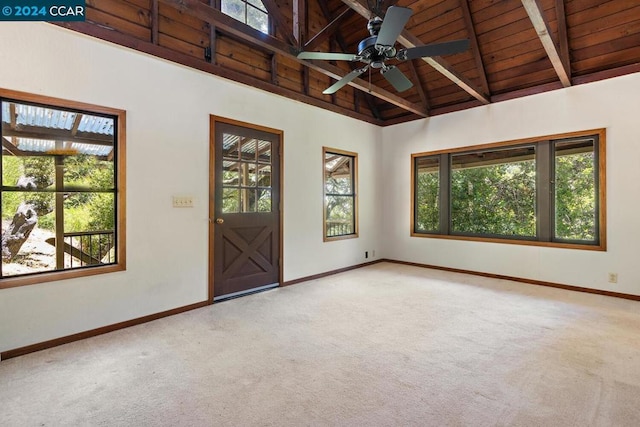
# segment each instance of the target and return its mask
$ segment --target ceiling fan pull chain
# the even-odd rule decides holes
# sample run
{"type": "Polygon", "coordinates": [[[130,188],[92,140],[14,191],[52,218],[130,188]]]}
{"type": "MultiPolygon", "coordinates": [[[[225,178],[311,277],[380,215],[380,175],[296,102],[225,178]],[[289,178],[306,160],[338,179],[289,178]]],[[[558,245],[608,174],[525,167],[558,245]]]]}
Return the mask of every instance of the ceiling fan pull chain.
{"type": "Polygon", "coordinates": [[[372,91],[371,76],[371,69],[369,66],[369,93],[373,92],[372,91]]]}

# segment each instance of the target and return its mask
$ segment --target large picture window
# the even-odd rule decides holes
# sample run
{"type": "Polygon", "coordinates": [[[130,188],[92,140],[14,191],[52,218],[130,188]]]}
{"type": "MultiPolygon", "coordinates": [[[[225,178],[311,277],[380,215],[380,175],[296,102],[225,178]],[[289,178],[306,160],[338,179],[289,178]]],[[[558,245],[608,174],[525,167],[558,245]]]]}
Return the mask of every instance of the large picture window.
{"type": "Polygon", "coordinates": [[[327,148],[323,148],[324,190],[324,241],[356,237],[358,236],[357,223],[357,154],[349,152],[327,148]]]}
{"type": "Polygon", "coordinates": [[[2,156],[1,167],[2,184],[0,193],[2,224],[2,254],[0,266],[0,287],[13,286],[124,269],[123,208],[124,112],[6,91],[0,91],[2,156]]]}
{"type": "Polygon", "coordinates": [[[604,250],[606,246],[604,229],[605,225],[605,131],[600,130],[486,145],[481,148],[466,147],[453,150],[412,155],[413,204],[412,209],[412,235],[463,239],[501,241],[569,247],[578,247],[604,250]]]}

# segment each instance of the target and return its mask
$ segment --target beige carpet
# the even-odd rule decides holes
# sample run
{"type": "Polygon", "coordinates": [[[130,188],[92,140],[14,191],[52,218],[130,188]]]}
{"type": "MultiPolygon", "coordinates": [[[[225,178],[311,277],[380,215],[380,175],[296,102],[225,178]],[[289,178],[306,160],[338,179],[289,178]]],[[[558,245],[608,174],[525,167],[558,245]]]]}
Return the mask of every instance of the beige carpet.
{"type": "Polygon", "coordinates": [[[244,426],[319,425],[370,426],[640,426],[640,303],[613,298],[385,263],[325,278],[242,298],[49,350],[0,362],[0,426],[202,426],[225,425],[244,426]]]}

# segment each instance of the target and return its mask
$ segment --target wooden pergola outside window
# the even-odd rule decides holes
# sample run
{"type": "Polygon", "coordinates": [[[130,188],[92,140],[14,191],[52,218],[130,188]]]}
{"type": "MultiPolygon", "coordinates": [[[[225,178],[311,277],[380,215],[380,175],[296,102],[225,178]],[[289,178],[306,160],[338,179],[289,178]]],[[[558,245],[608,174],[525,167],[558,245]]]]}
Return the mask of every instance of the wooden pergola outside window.
{"type": "Polygon", "coordinates": [[[0,90],[2,157],[1,167],[2,181],[0,196],[2,203],[2,261],[0,265],[0,288],[124,269],[124,112],[116,110],[8,91],[0,90]]]}

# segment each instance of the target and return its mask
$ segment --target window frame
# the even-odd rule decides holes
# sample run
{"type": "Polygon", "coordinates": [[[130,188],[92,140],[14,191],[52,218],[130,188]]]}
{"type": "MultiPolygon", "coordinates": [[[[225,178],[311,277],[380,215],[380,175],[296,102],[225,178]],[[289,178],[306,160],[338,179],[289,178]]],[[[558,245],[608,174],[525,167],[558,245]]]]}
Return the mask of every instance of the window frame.
{"type": "Polygon", "coordinates": [[[90,114],[115,116],[116,126],[114,134],[115,172],[114,180],[115,190],[115,216],[116,228],[115,232],[116,262],[112,264],[86,266],[64,270],[57,270],[0,278],[0,289],[36,284],[108,273],[126,270],[126,111],[97,105],[63,99],[0,88],[0,101],[8,101],[27,104],[36,104],[45,108],[62,109],[90,114]]]}
{"type": "Polygon", "coordinates": [[[323,241],[326,242],[350,239],[359,237],[359,223],[358,218],[359,214],[358,203],[358,153],[326,147],[322,147],[322,165],[323,207],[323,241]],[[341,156],[351,157],[353,166],[351,173],[352,185],[352,193],[340,196],[348,196],[353,198],[353,222],[354,232],[352,233],[336,236],[327,236],[327,210],[326,173],[326,154],[333,154],[341,156]]]}
{"type": "Polygon", "coordinates": [[[606,251],[606,128],[588,130],[543,136],[441,150],[411,154],[411,191],[410,236],[419,237],[539,246],[600,251],[606,251]],[[471,153],[515,147],[525,147],[534,145],[536,153],[536,235],[532,237],[484,235],[451,231],[451,208],[450,187],[451,159],[453,154],[471,153]],[[556,238],[554,232],[555,214],[552,210],[554,206],[555,192],[553,188],[555,156],[555,143],[586,137],[594,137],[594,161],[596,204],[595,242],[556,238]],[[417,171],[416,164],[419,158],[439,157],[440,171],[439,179],[440,185],[440,226],[438,231],[416,231],[417,203],[417,171]],[[543,214],[540,210],[548,211],[543,214]],[[549,195],[545,201],[545,194],[549,195]]]}
{"type": "MultiPolygon", "coordinates": [[[[264,10],[252,4],[247,0],[239,0],[245,4],[245,17],[244,22],[232,16],[225,13],[225,15],[230,17],[243,24],[261,33],[269,35],[273,35],[275,31],[273,24],[273,20],[269,13],[268,8],[263,4],[264,10]],[[261,30],[254,27],[247,22],[248,12],[248,7],[251,7],[257,10],[266,14],[267,18],[267,32],[263,33],[261,30]]],[[[216,0],[216,8],[222,12],[222,2],[225,0],[216,0]]]]}

